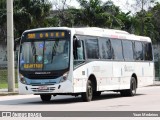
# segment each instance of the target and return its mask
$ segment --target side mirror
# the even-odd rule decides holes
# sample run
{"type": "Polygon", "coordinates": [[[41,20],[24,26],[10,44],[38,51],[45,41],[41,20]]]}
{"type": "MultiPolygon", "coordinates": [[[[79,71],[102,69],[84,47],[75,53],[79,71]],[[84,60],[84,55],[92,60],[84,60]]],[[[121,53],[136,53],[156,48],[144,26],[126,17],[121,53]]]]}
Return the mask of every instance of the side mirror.
{"type": "Polygon", "coordinates": [[[18,50],[17,49],[17,47],[20,43],[21,38],[16,38],[14,41],[14,51],[18,50]]]}

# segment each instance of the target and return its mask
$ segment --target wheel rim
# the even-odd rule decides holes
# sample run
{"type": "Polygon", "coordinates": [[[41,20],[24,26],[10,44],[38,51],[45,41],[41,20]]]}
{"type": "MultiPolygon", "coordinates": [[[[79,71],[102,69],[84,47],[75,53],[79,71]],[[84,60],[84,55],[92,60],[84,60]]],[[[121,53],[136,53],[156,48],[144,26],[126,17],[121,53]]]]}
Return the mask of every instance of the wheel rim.
{"type": "Polygon", "coordinates": [[[91,84],[89,84],[87,88],[87,94],[89,99],[92,99],[92,95],[93,93],[91,84]]]}
{"type": "Polygon", "coordinates": [[[132,94],[135,95],[136,93],[136,82],[137,81],[133,80],[131,90],[132,88],[132,94]]]}

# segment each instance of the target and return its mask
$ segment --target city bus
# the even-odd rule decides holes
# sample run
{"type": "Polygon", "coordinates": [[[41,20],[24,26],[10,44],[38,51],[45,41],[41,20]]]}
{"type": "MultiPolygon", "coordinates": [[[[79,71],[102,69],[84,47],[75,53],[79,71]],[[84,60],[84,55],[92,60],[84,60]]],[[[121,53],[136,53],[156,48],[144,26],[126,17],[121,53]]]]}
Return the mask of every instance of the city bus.
{"type": "Polygon", "coordinates": [[[18,67],[18,76],[19,94],[29,94],[40,95],[41,101],[50,101],[52,96],[61,95],[70,95],[77,96],[81,95],[82,100],[88,102],[92,100],[95,96],[100,96],[102,92],[106,91],[110,91],[119,92],[123,96],[134,96],[138,87],[146,86],[153,84],[154,76],[154,62],[151,39],[148,37],[131,34],[125,31],[120,30],[108,29],[93,27],[76,28],[62,27],[52,27],[48,28],[40,28],[28,30],[24,31],[21,37],[20,41],[18,67]]]}

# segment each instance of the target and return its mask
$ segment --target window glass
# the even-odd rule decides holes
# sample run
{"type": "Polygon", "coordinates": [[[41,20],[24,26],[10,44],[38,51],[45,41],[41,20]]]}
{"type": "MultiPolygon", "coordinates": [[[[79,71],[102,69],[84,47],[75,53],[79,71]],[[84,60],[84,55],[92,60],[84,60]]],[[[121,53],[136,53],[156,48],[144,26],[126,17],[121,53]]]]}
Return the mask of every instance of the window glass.
{"type": "Polygon", "coordinates": [[[123,49],[124,59],[127,60],[133,60],[133,50],[132,41],[129,41],[126,40],[122,41],[123,45],[123,49]]]}
{"type": "Polygon", "coordinates": [[[144,43],[144,48],[145,52],[143,53],[145,53],[144,57],[145,55],[145,60],[150,60],[151,62],[153,58],[152,57],[152,47],[151,43],[144,43]]]}
{"type": "Polygon", "coordinates": [[[45,41],[41,41],[23,42],[21,46],[20,57],[20,69],[26,71],[36,71],[34,70],[41,71],[46,71],[59,70],[63,70],[68,68],[69,66],[69,41],[67,40],[55,40],[51,41],[43,40],[45,41]]]}
{"type": "Polygon", "coordinates": [[[74,45],[73,49],[74,47],[74,53],[73,51],[74,55],[74,67],[76,67],[78,65],[83,63],[85,59],[84,54],[84,45],[82,40],[79,40],[80,44],[82,45],[78,47],[79,46],[74,45]]]}
{"type": "Polygon", "coordinates": [[[100,47],[100,55],[101,59],[111,59],[112,57],[112,49],[110,40],[105,38],[100,38],[100,43],[99,41],[100,47]]]}
{"type": "Polygon", "coordinates": [[[86,41],[86,47],[87,57],[90,59],[98,59],[99,57],[98,43],[97,39],[89,39],[87,40],[86,41]]]}
{"type": "Polygon", "coordinates": [[[122,40],[112,39],[111,42],[113,49],[113,59],[118,60],[123,60],[122,46],[121,41],[122,40]]]}
{"type": "Polygon", "coordinates": [[[141,42],[135,42],[135,46],[134,44],[135,50],[135,59],[138,60],[143,60],[143,47],[141,42]]]}

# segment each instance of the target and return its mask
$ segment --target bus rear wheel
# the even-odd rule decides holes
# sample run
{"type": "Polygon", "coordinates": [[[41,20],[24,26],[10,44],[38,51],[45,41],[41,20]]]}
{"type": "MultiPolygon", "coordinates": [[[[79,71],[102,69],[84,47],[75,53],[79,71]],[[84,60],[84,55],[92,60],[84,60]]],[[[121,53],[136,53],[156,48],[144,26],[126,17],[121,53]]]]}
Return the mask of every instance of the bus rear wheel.
{"type": "Polygon", "coordinates": [[[120,91],[121,95],[124,96],[132,96],[136,95],[137,83],[135,78],[133,77],[131,77],[130,89],[120,91]]]}
{"type": "Polygon", "coordinates": [[[85,93],[82,93],[82,99],[84,102],[88,102],[92,100],[93,94],[93,88],[92,83],[89,79],[87,82],[86,91],[85,93]]]}
{"type": "Polygon", "coordinates": [[[41,100],[44,102],[50,101],[51,99],[51,95],[49,95],[43,94],[45,95],[40,95],[41,100]]]}

